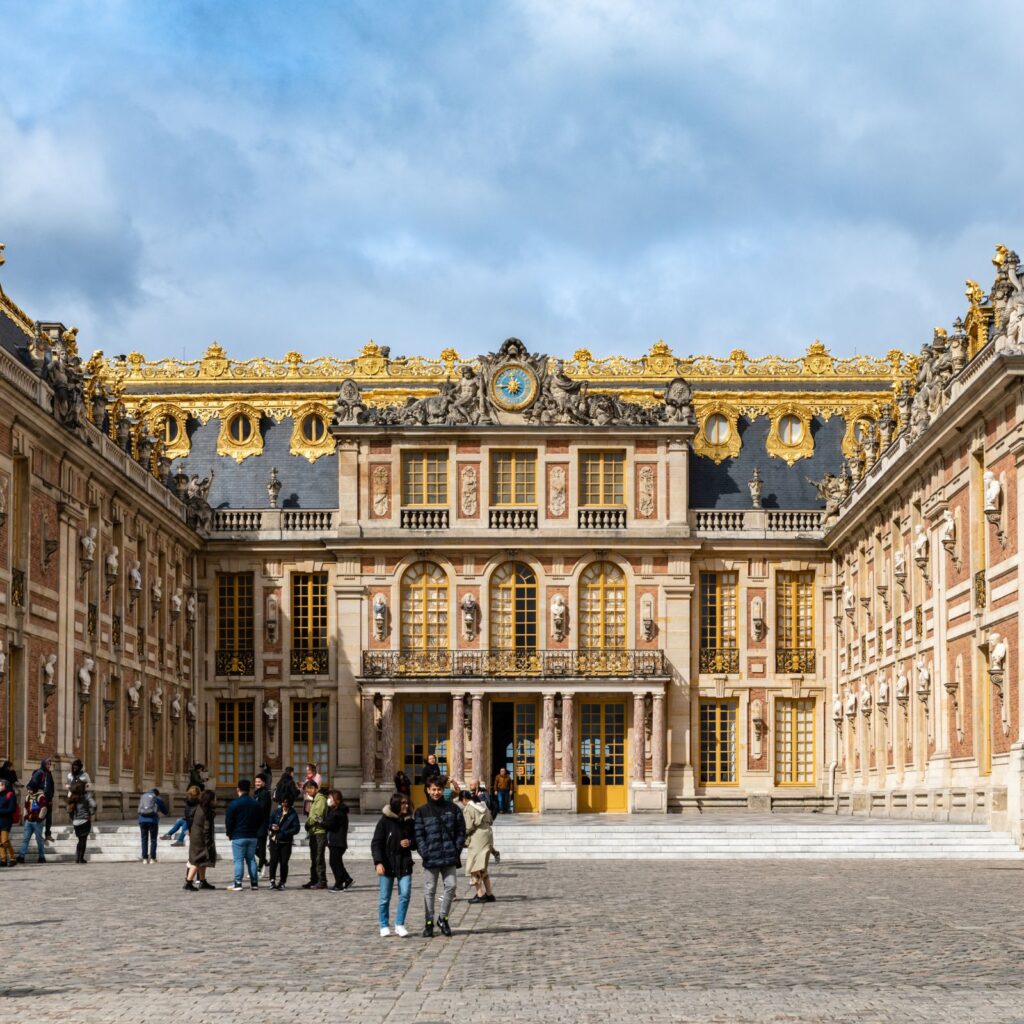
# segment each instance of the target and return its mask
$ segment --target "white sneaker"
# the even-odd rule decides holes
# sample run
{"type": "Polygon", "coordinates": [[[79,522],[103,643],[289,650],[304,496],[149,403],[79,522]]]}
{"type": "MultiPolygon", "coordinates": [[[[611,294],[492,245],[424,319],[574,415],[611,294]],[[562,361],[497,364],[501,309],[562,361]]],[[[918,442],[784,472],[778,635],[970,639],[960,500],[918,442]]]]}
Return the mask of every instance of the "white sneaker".
{"type": "Polygon", "coordinates": [[[150,860],[147,856],[147,858],[143,858],[143,863],[147,865],[150,864],[150,860]]]}
{"type": "Polygon", "coordinates": [[[406,937],[410,934],[404,925],[395,925],[395,935],[402,937],[406,937]]]}
{"type": "Polygon", "coordinates": [[[391,932],[389,927],[382,927],[380,930],[380,937],[390,937],[391,932]]]}

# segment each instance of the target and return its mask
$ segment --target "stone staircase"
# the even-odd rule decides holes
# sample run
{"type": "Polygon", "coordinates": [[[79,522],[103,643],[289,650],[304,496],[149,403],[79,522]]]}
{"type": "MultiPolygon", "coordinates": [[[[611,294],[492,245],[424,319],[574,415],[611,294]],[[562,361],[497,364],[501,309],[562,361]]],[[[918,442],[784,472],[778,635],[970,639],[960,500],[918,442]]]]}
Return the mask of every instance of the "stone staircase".
{"type": "MultiPolygon", "coordinates": [[[[723,814],[685,820],[674,817],[655,820],[626,816],[560,818],[525,816],[501,817],[495,827],[495,842],[505,862],[565,859],[682,860],[697,859],[1024,859],[1024,854],[1006,833],[994,833],[982,824],[954,824],[923,821],[799,815],[740,818],[723,814]]],[[[87,856],[97,862],[130,862],[140,859],[139,830],[133,821],[100,821],[95,838],[90,840],[87,856]]],[[[348,857],[354,861],[369,860],[369,846],[377,817],[352,816],[348,857]]],[[[74,861],[75,839],[69,825],[54,828],[55,846],[47,848],[47,859],[74,861]]],[[[187,849],[160,840],[157,853],[160,860],[185,862],[187,849]]],[[[221,858],[230,857],[230,845],[219,824],[217,845],[221,858]]],[[[309,861],[305,838],[301,835],[292,862],[309,861]]],[[[16,852],[20,847],[20,827],[11,836],[16,852]]],[[[27,854],[27,863],[35,862],[34,845],[27,854]]],[[[165,819],[163,829],[174,819],[165,819]]]]}

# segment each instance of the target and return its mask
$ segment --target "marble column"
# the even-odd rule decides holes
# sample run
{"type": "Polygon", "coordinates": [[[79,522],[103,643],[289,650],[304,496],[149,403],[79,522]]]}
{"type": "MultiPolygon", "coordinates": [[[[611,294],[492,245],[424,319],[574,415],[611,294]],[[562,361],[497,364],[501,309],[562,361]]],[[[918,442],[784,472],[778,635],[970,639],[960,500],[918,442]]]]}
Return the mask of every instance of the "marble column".
{"type": "MultiPolygon", "coordinates": [[[[464,770],[465,748],[464,709],[464,697],[462,693],[452,694],[452,709],[450,775],[456,779],[463,782],[464,770]]],[[[474,755],[476,737],[474,733],[474,755]]]]}
{"type": "Polygon", "coordinates": [[[361,760],[363,785],[373,785],[375,781],[375,732],[373,695],[364,693],[361,698],[361,760]]]}
{"type": "Polygon", "coordinates": [[[472,768],[474,776],[480,779],[482,784],[487,785],[488,781],[487,777],[486,758],[487,738],[485,734],[483,703],[484,693],[473,693],[471,716],[473,752],[472,768]]]}
{"type": "Polygon", "coordinates": [[[555,747],[554,694],[544,694],[543,699],[542,732],[542,784],[549,785],[555,785],[555,747]]]}
{"type": "Polygon", "coordinates": [[[390,693],[382,696],[382,716],[381,720],[382,732],[382,769],[383,781],[385,785],[389,784],[395,773],[395,731],[394,698],[390,693]]]}
{"type": "Polygon", "coordinates": [[[563,693],[562,702],[562,779],[563,785],[572,786],[576,785],[576,750],[575,727],[575,693],[563,693]]]}
{"type": "Polygon", "coordinates": [[[633,693],[633,733],[632,756],[632,781],[641,783],[645,782],[645,695],[641,693],[633,693]]]}
{"type": "Polygon", "coordinates": [[[652,725],[652,781],[656,783],[665,783],[665,694],[656,692],[653,696],[652,725]]]}

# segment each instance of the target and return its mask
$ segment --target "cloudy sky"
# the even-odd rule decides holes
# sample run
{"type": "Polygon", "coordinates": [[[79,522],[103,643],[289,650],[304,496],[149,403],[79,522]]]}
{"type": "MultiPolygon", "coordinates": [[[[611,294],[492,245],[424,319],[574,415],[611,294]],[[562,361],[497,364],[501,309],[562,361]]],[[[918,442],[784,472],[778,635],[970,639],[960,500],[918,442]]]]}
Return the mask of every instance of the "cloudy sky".
{"type": "Polygon", "coordinates": [[[485,2],[86,2],[37,4],[0,0],[0,241],[8,246],[0,284],[35,317],[79,325],[84,349],[194,357],[216,339],[233,355],[350,354],[371,337],[398,353],[479,352],[515,334],[540,351],[635,354],[662,337],[680,353],[800,352],[817,336],[839,354],[913,348],[964,310],[963,278],[990,283],[996,241],[1024,250],[1021,89],[1024,5],[938,2],[659,3],[621,0],[485,2]]]}

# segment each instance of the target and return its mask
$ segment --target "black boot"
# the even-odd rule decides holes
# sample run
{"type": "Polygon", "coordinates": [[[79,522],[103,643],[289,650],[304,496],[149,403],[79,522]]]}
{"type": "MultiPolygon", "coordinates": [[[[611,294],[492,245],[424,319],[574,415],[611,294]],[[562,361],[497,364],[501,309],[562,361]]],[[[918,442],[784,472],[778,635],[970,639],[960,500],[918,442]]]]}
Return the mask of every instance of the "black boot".
{"type": "Polygon", "coordinates": [[[432,921],[428,920],[425,925],[422,934],[423,938],[432,938],[434,935],[434,926],[432,921]]]}
{"type": "Polygon", "coordinates": [[[192,881],[187,881],[182,885],[182,890],[194,892],[199,891],[198,889],[192,881]]]}
{"type": "Polygon", "coordinates": [[[452,932],[447,915],[438,917],[438,926],[442,934],[448,937],[452,937],[452,932]]]}

